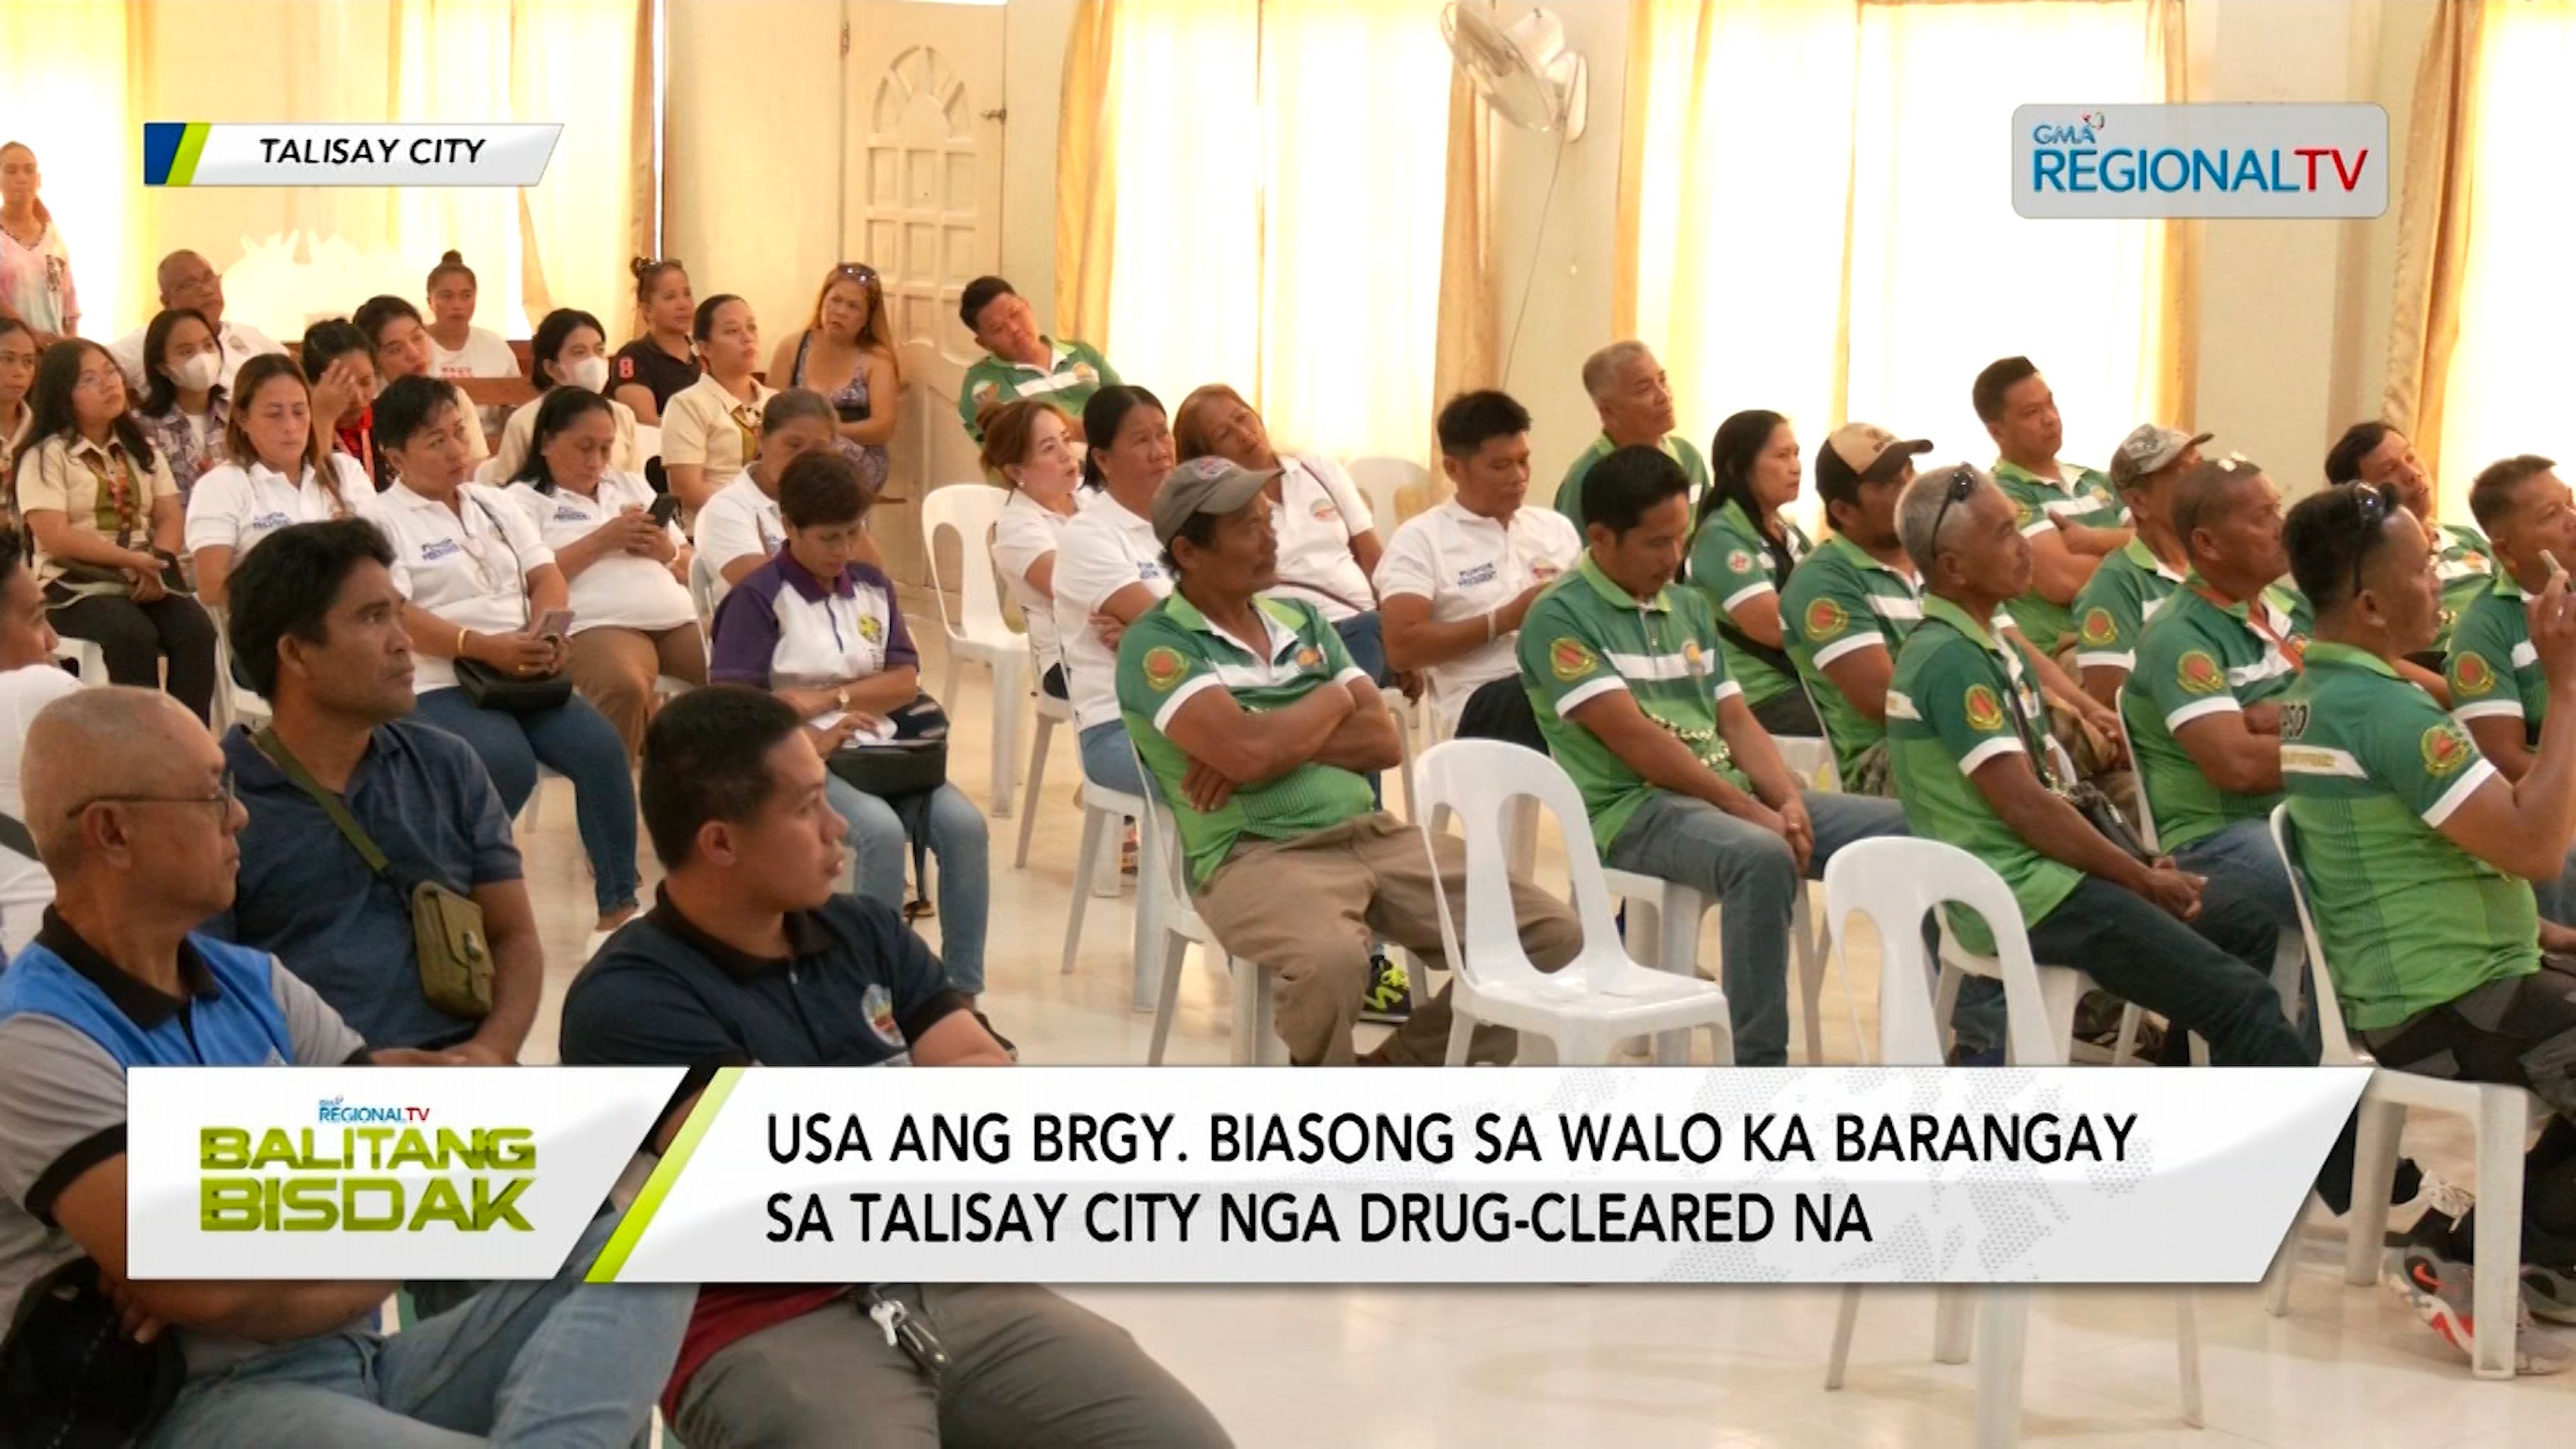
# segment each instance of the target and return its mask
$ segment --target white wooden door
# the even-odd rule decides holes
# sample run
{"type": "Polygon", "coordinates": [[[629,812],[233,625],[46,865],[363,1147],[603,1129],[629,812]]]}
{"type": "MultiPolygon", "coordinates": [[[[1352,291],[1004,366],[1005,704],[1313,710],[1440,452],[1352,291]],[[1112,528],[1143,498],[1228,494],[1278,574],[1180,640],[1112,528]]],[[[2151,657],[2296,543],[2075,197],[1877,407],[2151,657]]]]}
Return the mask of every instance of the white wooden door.
{"type": "Polygon", "coordinates": [[[871,526],[897,582],[918,586],[930,581],[919,525],[921,497],[931,488],[982,478],[956,409],[964,371],[981,353],[956,313],[963,284],[1000,266],[1005,6],[848,0],[847,214],[843,224],[853,258],[874,264],[883,279],[904,378],[888,493],[901,501],[882,507],[871,526]]]}

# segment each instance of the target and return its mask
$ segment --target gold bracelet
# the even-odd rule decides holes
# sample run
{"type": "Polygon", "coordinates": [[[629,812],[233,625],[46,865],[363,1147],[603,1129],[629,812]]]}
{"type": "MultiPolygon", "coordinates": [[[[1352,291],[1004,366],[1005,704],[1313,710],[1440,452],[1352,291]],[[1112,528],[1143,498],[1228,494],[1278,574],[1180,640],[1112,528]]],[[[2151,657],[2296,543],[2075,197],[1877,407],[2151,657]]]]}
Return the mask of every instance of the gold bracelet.
{"type": "Polygon", "coordinates": [[[461,626],[458,631],[454,649],[454,658],[465,658],[468,638],[470,630],[461,626]]]}

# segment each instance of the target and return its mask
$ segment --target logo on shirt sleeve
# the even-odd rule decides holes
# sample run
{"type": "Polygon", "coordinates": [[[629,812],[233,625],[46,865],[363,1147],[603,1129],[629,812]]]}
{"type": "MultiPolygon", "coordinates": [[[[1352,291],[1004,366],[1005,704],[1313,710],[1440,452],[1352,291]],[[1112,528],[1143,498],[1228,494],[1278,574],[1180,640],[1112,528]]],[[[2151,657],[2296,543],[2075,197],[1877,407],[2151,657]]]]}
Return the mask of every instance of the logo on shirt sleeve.
{"type": "Polygon", "coordinates": [[[2446,719],[2427,727],[2419,742],[2421,757],[2428,775],[2439,778],[2455,774],[2478,756],[2475,747],[2457,722],[2446,719]]]}
{"type": "Polygon", "coordinates": [[[2081,623],[2079,637],[2082,642],[2089,645],[2104,646],[2115,643],[2118,638],[2118,626],[2106,608],[2097,606],[2088,611],[2081,623]]]}
{"type": "Polygon", "coordinates": [[[1726,565],[1729,571],[1737,574],[1750,573],[1754,567],[1754,562],[1748,551],[1741,549],[1736,549],[1727,554],[1726,565]]]}
{"type": "Polygon", "coordinates": [[[2463,653],[2454,660],[2451,667],[2451,680],[2455,691],[2465,696],[2482,696],[2492,691],[2496,683],[2496,674],[2481,655],[2473,653],[2463,653]]]}
{"type": "Polygon", "coordinates": [[[2203,650],[2194,649],[2185,652],[2177,662],[2177,681],[2186,693],[2197,695],[2216,694],[2226,687],[2226,675],[2212,655],[2203,650]]]}
{"type": "Polygon", "coordinates": [[[863,1012],[870,1026],[885,1043],[899,1051],[907,1046],[898,1024],[890,992],[882,984],[871,984],[865,989],[862,999],[863,1012]]]}
{"type": "Polygon", "coordinates": [[[2005,725],[2005,712],[1999,698],[1991,688],[1982,684],[1972,684],[1965,691],[1963,703],[1966,722],[1974,730],[1981,733],[1996,731],[2005,725]]]}
{"type": "Polygon", "coordinates": [[[1176,686],[1187,672],[1186,662],[1177,650],[1168,646],[1157,646],[1147,652],[1141,664],[1147,684],[1157,692],[1167,692],[1176,686]]]}
{"type": "Polygon", "coordinates": [[[1804,631],[1811,641],[1829,640],[1839,635],[1848,626],[1849,616],[1839,603],[1830,598],[1820,597],[1812,602],[1806,610],[1803,622],[1804,631]]]}
{"type": "Polygon", "coordinates": [[[1599,667],[1598,657],[1578,639],[1567,637],[1556,641],[1550,649],[1550,669],[1559,682],[1574,682],[1594,673],[1599,667]]]}

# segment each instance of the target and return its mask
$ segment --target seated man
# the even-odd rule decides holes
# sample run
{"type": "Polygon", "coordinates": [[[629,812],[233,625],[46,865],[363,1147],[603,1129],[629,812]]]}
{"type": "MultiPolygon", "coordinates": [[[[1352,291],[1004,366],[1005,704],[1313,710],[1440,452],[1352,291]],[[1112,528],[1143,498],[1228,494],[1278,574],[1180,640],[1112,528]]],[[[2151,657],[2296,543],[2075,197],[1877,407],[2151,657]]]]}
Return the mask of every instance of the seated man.
{"type": "Polygon", "coordinates": [[[1781,1066],[1787,1054],[1789,928],[1802,877],[1817,878],[1835,850],[1862,837],[1905,833],[1896,804],[1847,794],[1803,794],[1725,671],[1713,609],[1703,592],[1672,586],[1691,528],[1687,475],[1669,456],[1649,447],[1623,447],[1602,460],[1587,480],[1587,552],[1575,572],[1550,589],[1531,610],[1519,642],[1521,677],[1555,758],[1582,790],[1597,847],[1608,866],[1687,884],[1721,905],[1721,958],[1739,1066],[1781,1066]]]}
{"type": "Polygon", "coordinates": [[[980,410],[987,405],[1041,397],[1059,406],[1071,421],[1074,436],[1079,439],[1085,402],[1101,387],[1120,384],[1121,378],[1096,348],[1081,341],[1058,341],[1039,332],[1031,305],[1001,276],[981,276],[968,283],[960,294],[959,316],[986,354],[967,369],[959,390],[959,413],[970,439],[981,443],[980,410]]]}
{"type": "Polygon", "coordinates": [[[2173,485],[2200,462],[2199,445],[2212,437],[2143,423],[2123,440],[2113,458],[2109,478],[2131,515],[2135,536],[2117,552],[2107,555],[2074,600],[2075,664],[2085,693],[2106,707],[2115,707],[2119,690],[2134,667],[2137,640],[2143,628],[2182,583],[2191,564],[2172,526],[2173,485]]]}
{"type": "Polygon", "coordinates": [[[267,953],[191,932],[233,900],[232,839],[245,823],[226,756],[190,713],[154,691],[89,688],[46,707],[30,731],[26,752],[29,817],[58,894],[41,933],[0,978],[0,1318],[16,1316],[29,1290],[62,1266],[87,1256],[139,1339],[176,1330],[189,1379],[144,1442],[153,1445],[540,1443],[618,1449],[636,1441],[679,1347],[693,1292],[685,1287],[582,1282],[614,1220],[596,1222],[550,1281],[500,1284],[390,1337],[374,1332],[374,1313],[395,1288],[393,1282],[129,1280],[126,1071],[139,1066],[335,1065],[366,1060],[367,1046],[324,1001],[267,953]]]}
{"type": "MultiPolygon", "coordinates": [[[[2393,661],[2426,648],[2441,624],[2441,597],[2427,529],[2389,487],[2369,484],[2314,493],[2290,513],[2285,536],[2296,579],[2318,610],[2302,681],[2283,699],[2281,759],[2298,861],[2345,1022],[2381,1068],[2528,1087],[2554,1110],[2526,1163],[2522,1224],[2523,1304],[2556,1323],[2576,1320],[2576,976],[2544,961],[2541,951],[2566,947],[2539,918],[2531,883],[2555,881],[2576,834],[2576,608],[2563,577],[2550,579],[2528,606],[2531,649],[2551,704],[2523,777],[2512,782],[2481,755],[2461,725],[2394,671],[2393,661]]],[[[2440,1198],[2389,1255],[2384,1279],[2463,1354],[2471,1338],[2473,1229],[2456,1194],[2440,1198]]],[[[2535,1333],[2517,1334],[2521,1372],[2557,1372],[2571,1361],[2567,1347],[2535,1333]]]]}
{"type": "Polygon", "coordinates": [[[290,526],[267,537],[231,574],[229,627],[235,667],[274,711],[267,730],[235,726],[222,742],[250,819],[240,838],[239,895],[207,931],[277,955],[374,1046],[429,1049],[452,1061],[497,1064],[515,1061],[536,1014],[543,969],[534,916],[500,798],[476,753],[451,733],[404,719],[412,709],[412,659],[388,543],[372,524],[355,519],[290,526]],[[429,1003],[417,970],[408,882],[426,877],[469,895],[481,908],[494,965],[491,1010],[478,1021],[429,1003]],[[378,873],[333,816],[342,812],[391,865],[378,873]]]}
{"type": "MultiPolygon", "coordinates": [[[[642,758],[642,810],[665,875],[654,909],[616,933],[567,991],[560,1042],[566,1064],[687,1066],[693,1071],[654,1135],[654,1151],[666,1149],[713,1070],[722,1066],[1010,1065],[1010,1059],[945,982],[942,965],[887,905],[845,893],[844,823],[825,798],[827,770],[793,709],[768,693],[721,684],[675,699],[649,726],[642,758]]],[[[664,1399],[665,1413],[683,1442],[821,1449],[878,1444],[1223,1446],[1227,1436],[1199,1402],[1118,1328],[1041,1288],[1009,1284],[887,1285],[817,1285],[745,1284],[702,1287],[664,1399]],[[950,1358],[943,1374],[926,1374],[860,1307],[880,1293],[921,1314],[950,1358]]]]}
{"type": "Polygon", "coordinates": [[[2030,585],[2007,603],[2013,621],[2036,651],[2054,656],[2074,626],[2071,604],[2105,559],[2125,547],[2133,536],[2128,513],[2104,474],[2059,460],[2064,428],[2052,392],[2030,359],[2016,355],[1993,362],[1979,373],[1972,387],[1971,404],[1999,451],[1993,479],[2015,506],[2019,527],[2033,547],[2030,585]]]}
{"type": "Polygon", "coordinates": [[[2469,504],[2492,544],[2497,572],[2453,620],[2446,670],[2455,717],[2465,725],[2481,752],[2510,783],[2528,773],[2547,714],[2548,689],[2534,652],[2528,618],[2528,600],[2543,589],[2554,570],[2576,558],[2576,496],[2556,477],[2551,459],[2522,454],[2491,465],[2474,480],[2469,504]]]}
{"type": "Polygon", "coordinates": [[[1834,752],[1841,789],[1854,794],[1887,795],[1885,697],[1896,650],[1921,614],[1919,583],[1894,529],[1896,501],[1914,475],[1912,458],[1933,446],[1926,440],[1900,441],[1886,429],[1855,422],[1829,435],[1815,458],[1816,489],[1833,532],[1792,574],[1780,604],[1789,653],[1820,714],[1834,752]]]}
{"type": "Polygon", "coordinates": [[[2452,630],[2465,610],[2490,585],[2493,568],[2490,542],[2474,527],[2436,521],[2439,496],[2430,474],[2405,435],[2381,421],[2366,421],[2350,426],[2328,452],[2323,469],[2329,485],[2366,483],[2391,486],[2424,526],[2436,551],[2436,576],[2442,592],[2444,611],[2437,640],[2417,662],[2439,669],[2452,630]]]}
{"type": "Polygon", "coordinates": [[[2264,904],[2285,934],[2300,929],[2285,870],[2270,839],[2268,818],[2281,793],[2279,698],[2296,679],[2308,629],[2291,596],[2273,585],[2287,572],[2279,493],[2257,465],[2233,456],[2199,464],[2172,487],[2172,527],[2187,549],[2193,572],[2143,630],[2122,699],[2144,793],[2157,826],[2159,848],[2192,873],[2233,877],[2264,904]]]}
{"type": "MultiPolygon", "coordinates": [[[[217,384],[231,397],[238,370],[253,356],[284,353],[282,346],[251,326],[226,317],[221,275],[197,252],[182,249],[164,256],[156,270],[160,308],[196,310],[216,336],[219,361],[217,384]]],[[[109,345],[109,352],[131,385],[131,396],[140,397],[150,388],[144,360],[149,326],[139,327],[109,345]]]]}
{"type": "Polygon", "coordinates": [[[1693,507],[1710,486],[1710,473],[1702,454],[1688,439],[1677,434],[1673,395],[1663,367],[1643,343],[1626,339],[1598,350],[1584,362],[1580,378],[1603,423],[1603,434],[1572,464],[1554,495],[1553,508],[1581,531],[1586,525],[1586,479],[1591,470],[1617,447],[1644,446],[1660,450],[1685,471],[1693,507]]]}
{"type": "Polygon", "coordinates": [[[1442,408],[1437,423],[1443,470],[1455,490],[1451,499],[1405,522],[1390,540],[1375,572],[1390,668],[1425,672],[1444,736],[1503,739],[1544,753],[1546,747],[1519,681],[1513,642],[1529,609],[1545,587],[1574,564],[1582,548],[1577,530],[1550,509],[1525,507],[1530,479],[1529,414],[1514,399],[1497,390],[1459,394],[1442,408]]]}
{"type": "MultiPolygon", "coordinates": [[[[2269,981],[2278,931],[2258,900],[2224,877],[2205,880],[2161,862],[2145,864],[2114,844],[2046,783],[2038,700],[2022,650],[2001,648],[1986,627],[1997,606],[2029,589],[2032,549],[2012,500],[1981,472],[1963,463],[1919,476],[1899,505],[1899,533],[1926,581],[1925,618],[1900,651],[1889,704],[1890,753],[1899,796],[1914,832],[1961,847],[1994,869],[2012,889],[2037,960],[2081,965],[2099,986],[2203,1037],[2217,1065],[2311,1065],[2269,981]]],[[[1993,932],[1971,912],[1952,912],[1949,923],[1961,946],[1980,955],[1993,952],[1993,932]]],[[[2349,1196],[2349,1145],[2340,1146],[2319,1189],[2337,1206],[2349,1196]]]]}
{"type": "MultiPolygon", "coordinates": [[[[1444,892],[1453,912],[1464,909],[1464,849],[1452,836],[1435,835],[1442,869],[1435,878],[1417,830],[1374,808],[1366,774],[1400,766],[1400,743],[1375,685],[1351,661],[1337,633],[1305,602],[1262,596],[1277,571],[1263,475],[1210,456],[1175,468],[1153,501],[1151,520],[1175,588],[1127,627],[1118,647],[1117,695],[1126,729],[1159,795],[1173,809],[1196,910],[1230,953],[1274,971],[1277,1029],[1296,1065],[1352,1063],[1351,1030],[1371,974],[1372,938],[1390,941],[1429,961],[1444,949],[1433,892],[1444,892]]],[[[1556,970],[1580,950],[1580,928],[1570,909],[1524,882],[1514,881],[1514,906],[1523,948],[1541,970],[1556,970]]],[[[1443,1061],[1451,1023],[1445,992],[1362,1060],[1369,1064],[1436,1064],[1443,1061]]],[[[1474,1046],[1480,1060],[1509,1060],[1511,1033],[1480,1026],[1474,1046]]]]}

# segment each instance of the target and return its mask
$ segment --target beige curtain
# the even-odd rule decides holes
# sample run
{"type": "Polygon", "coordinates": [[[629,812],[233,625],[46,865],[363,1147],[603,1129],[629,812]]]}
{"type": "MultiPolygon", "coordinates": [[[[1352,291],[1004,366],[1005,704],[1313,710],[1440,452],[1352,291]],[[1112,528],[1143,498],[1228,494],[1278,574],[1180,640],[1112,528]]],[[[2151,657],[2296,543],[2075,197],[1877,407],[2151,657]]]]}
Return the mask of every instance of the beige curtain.
{"type": "MultiPolygon", "coordinates": [[[[2483,0],[2442,0],[2418,65],[2412,104],[2407,166],[2398,215],[2397,268],[2382,415],[2409,437],[2435,478],[2443,478],[2447,392],[2460,333],[2463,280],[2469,264],[2475,196],[2476,105],[2487,7],[2483,0]]],[[[2464,498],[2445,498],[2443,512],[2459,518],[2464,498]]]]}
{"type": "MultiPolygon", "coordinates": [[[[1439,294],[1440,299],[1430,404],[1433,412],[1457,393],[1499,385],[1499,302],[1492,266],[1491,198],[1492,156],[1491,112],[1463,73],[1453,74],[1450,89],[1439,294]]],[[[1450,491],[1444,473],[1431,469],[1433,499],[1420,500],[1425,505],[1450,491]]],[[[1426,456],[1436,455],[1436,439],[1426,440],[1426,456]]],[[[1380,520],[1382,534],[1390,521],[1380,520]]]]}
{"type": "MultiPolygon", "coordinates": [[[[2201,220],[2178,218],[2162,222],[2162,270],[2158,314],[2161,324],[2154,346],[2160,363],[2154,396],[2154,417],[2179,426],[2196,420],[2198,329],[2193,323],[2200,313],[2200,279],[2204,226],[2201,220]]],[[[2191,102],[2190,59],[2182,0],[2151,0],[2148,27],[2154,49],[2150,60],[2162,69],[2162,100],[2177,104],[2191,102]]]]}
{"type": "Polygon", "coordinates": [[[1116,92],[1110,81],[1114,62],[1112,0],[1081,0],[1068,37],[1062,80],[1057,167],[1055,328],[1061,335],[1083,339],[1105,350],[1111,346],[1109,308],[1118,173],[1116,149],[1105,141],[1117,134],[1116,92]]]}

